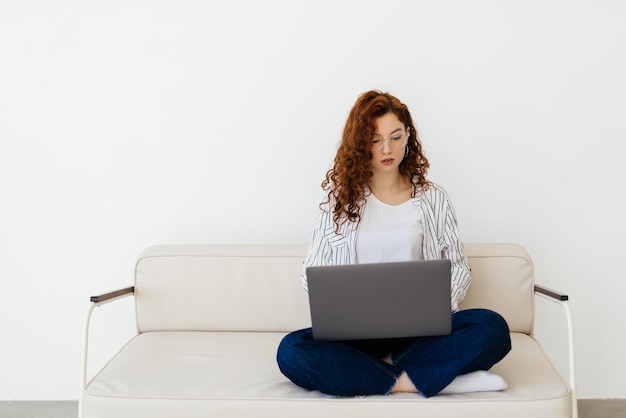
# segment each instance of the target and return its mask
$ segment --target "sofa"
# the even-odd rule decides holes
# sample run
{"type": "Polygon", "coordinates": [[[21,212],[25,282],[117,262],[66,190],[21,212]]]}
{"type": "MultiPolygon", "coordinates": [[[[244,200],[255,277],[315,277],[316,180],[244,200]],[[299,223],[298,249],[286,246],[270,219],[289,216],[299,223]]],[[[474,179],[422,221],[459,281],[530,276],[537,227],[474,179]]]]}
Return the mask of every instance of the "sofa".
{"type": "Polygon", "coordinates": [[[507,321],[511,331],[512,351],[491,370],[507,381],[508,387],[505,391],[433,396],[427,399],[415,394],[399,394],[350,398],[329,396],[295,386],[280,373],[276,363],[276,349],[282,337],[290,331],[310,326],[308,299],[299,278],[306,250],[305,245],[176,245],[154,246],[145,250],[136,261],[133,286],[91,297],[84,336],[84,353],[79,416],[87,418],[236,417],[425,417],[506,418],[577,417],[571,317],[566,295],[535,284],[532,261],[525,249],[517,244],[491,244],[466,244],[473,281],[460,309],[484,307],[500,313],[507,321]],[[104,318],[115,302],[126,297],[134,297],[135,319],[137,332],[101,369],[87,376],[94,309],[102,307],[97,319],[104,318]],[[568,381],[561,377],[534,336],[535,300],[539,295],[562,306],[568,328],[570,368],[568,381]]]}

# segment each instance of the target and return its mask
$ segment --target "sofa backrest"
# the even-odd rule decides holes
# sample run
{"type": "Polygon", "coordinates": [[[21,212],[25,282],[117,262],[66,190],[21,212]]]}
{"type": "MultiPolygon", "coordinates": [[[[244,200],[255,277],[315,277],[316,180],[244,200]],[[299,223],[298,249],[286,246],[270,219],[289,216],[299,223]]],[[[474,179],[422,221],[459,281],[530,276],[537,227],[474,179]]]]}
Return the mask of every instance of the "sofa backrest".
{"type": "Polygon", "coordinates": [[[498,312],[506,319],[511,331],[532,334],[534,319],[534,269],[530,257],[524,248],[517,244],[510,244],[496,243],[494,244],[466,244],[465,247],[471,271],[472,281],[465,298],[460,305],[459,309],[480,308],[487,308],[498,312]]]}
{"type": "Polygon", "coordinates": [[[137,261],[135,275],[135,292],[138,327],[140,332],[172,330],[217,331],[289,331],[310,326],[307,294],[303,291],[299,278],[307,247],[303,245],[167,245],[147,248],[137,261]]]}
{"type": "MultiPolygon", "coordinates": [[[[138,332],[161,331],[231,331],[286,332],[310,326],[307,294],[302,289],[299,277],[307,247],[303,245],[169,245],[149,247],[137,260],[135,271],[135,294],[138,332]]],[[[531,333],[533,320],[533,271],[530,259],[522,247],[512,244],[468,244],[466,247],[472,271],[473,282],[460,308],[484,307],[496,310],[506,318],[512,331],[531,333]]]]}

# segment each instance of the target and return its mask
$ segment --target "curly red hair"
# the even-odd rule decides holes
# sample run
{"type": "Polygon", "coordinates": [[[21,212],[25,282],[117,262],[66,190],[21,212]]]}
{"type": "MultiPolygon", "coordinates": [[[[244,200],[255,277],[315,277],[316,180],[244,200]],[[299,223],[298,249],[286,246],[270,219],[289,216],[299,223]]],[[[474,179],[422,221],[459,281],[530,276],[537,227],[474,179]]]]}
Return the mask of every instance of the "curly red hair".
{"type": "Polygon", "coordinates": [[[414,193],[419,188],[427,188],[429,183],[425,177],[429,167],[429,163],[423,152],[421,143],[408,108],[395,97],[388,93],[373,90],[360,95],[350,112],[345,125],[341,141],[334,160],[334,165],[326,174],[325,179],[322,183],[322,188],[328,191],[327,199],[321,204],[332,203],[333,218],[338,232],[340,223],[348,221],[359,222],[361,218],[361,207],[365,198],[368,181],[373,174],[369,163],[373,157],[371,150],[371,141],[376,132],[375,120],[388,113],[393,113],[406,127],[410,134],[407,146],[408,152],[399,167],[400,174],[414,185],[414,193]]]}

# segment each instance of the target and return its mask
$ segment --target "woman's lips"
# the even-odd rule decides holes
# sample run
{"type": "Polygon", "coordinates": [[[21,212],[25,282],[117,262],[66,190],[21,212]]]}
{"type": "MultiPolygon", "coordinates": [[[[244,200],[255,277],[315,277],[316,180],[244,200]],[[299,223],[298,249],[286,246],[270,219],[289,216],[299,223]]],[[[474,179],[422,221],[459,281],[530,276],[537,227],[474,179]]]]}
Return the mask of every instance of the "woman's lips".
{"type": "Polygon", "coordinates": [[[389,165],[393,163],[394,159],[390,158],[386,159],[385,159],[380,162],[384,165],[389,165]]]}

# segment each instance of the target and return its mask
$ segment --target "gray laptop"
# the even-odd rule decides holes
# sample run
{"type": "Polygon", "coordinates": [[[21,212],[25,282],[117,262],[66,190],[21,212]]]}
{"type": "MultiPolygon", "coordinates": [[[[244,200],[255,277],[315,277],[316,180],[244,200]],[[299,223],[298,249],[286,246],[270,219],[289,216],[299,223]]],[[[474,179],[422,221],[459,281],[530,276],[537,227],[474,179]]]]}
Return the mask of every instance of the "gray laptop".
{"type": "Polygon", "coordinates": [[[305,271],[307,275],[313,337],[320,340],[346,340],[392,338],[445,335],[451,333],[451,264],[449,260],[425,260],[419,261],[308,267],[305,271]]]}

